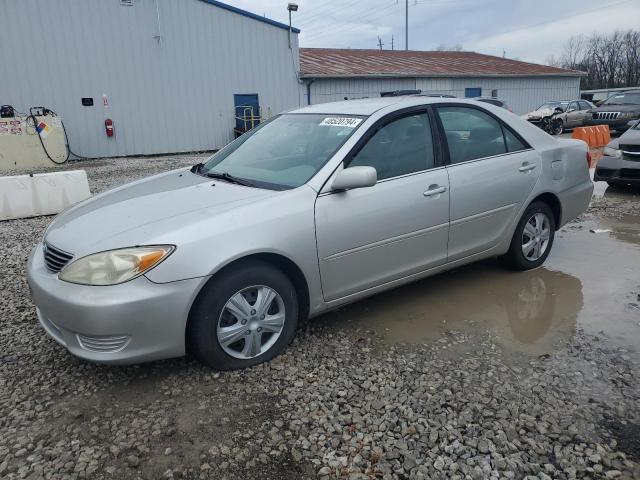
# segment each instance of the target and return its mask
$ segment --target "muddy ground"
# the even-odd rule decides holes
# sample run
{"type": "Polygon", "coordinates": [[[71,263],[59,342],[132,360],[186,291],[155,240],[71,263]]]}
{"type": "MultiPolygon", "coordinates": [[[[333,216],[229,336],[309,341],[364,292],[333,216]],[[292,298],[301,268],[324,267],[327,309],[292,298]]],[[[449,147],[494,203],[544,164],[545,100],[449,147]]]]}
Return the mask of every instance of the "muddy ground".
{"type": "MultiPolygon", "coordinates": [[[[266,365],[239,372],[215,373],[186,358],[129,367],[114,367],[91,364],[72,357],[38,326],[24,276],[26,255],[40,237],[50,217],[0,222],[0,478],[110,479],[201,478],[227,479],[376,478],[554,478],[640,478],[640,194],[599,185],[588,213],[560,230],[546,266],[526,273],[507,272],[493,259],[462,268],[371,298],[309,321],[286,354],[266,365]]],[[[76,163],[71,168],[86,168],[94,193],[151,173],[194,163],[201,157],[177,156],[76,163]]]]}

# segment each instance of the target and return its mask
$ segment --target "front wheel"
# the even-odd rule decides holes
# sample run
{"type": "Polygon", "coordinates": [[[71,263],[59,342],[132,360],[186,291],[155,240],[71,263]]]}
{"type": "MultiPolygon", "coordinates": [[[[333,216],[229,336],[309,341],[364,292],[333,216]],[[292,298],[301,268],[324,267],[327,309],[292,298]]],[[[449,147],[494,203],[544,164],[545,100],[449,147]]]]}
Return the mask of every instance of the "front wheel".
{"type": "Polygon", "coordinates": [[[270,360],[285,350],[295,335],[298,321],[298,301],[295,288],[287,276],[267,263],[257,261],[238,264],[215,276],[203,289],[190,312],[187,330],[187,340],[189,348],[199,361],[214,369],[227,370],[245,368],[270,360]]]}
{"type": "Polygon", "coordinates": [[[555,119],[557,120],[552,120],[551,124],[552,132],[553,135],[559,135],[563,133],[564,131],[564,125],[562,120],[560,119],[555,119]]]}
{"type": "Polygon", "coordinates": [[[517,226],[512,238],[509,251],[503,258],[509,266],[517,270],[527,270],[536,268],[543,264],[550,252],[553,243],[555,231],[555,221],[553,213],[547,204],[543,202],[533,202],[525,211],[517,226]]]}

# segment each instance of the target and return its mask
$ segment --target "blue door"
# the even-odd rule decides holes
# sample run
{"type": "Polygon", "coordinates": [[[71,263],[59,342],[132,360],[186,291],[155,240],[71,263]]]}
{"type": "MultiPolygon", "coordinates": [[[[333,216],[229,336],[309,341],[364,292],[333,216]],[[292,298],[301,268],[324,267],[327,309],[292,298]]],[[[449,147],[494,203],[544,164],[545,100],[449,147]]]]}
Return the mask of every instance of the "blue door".
{"type": "Polygon", "coordinates": [[[465,88],[465,97],[468,98],[473,98],[478,97],[482,95],[482,89],[480,88],[465,88]]]}
{"type": "Polygon", "coordinates": [[[260,110],[258,94],[234,94],[234,100],[236,123],[236,129],[243,132],[251,129],[260,123],[260,110]]]}

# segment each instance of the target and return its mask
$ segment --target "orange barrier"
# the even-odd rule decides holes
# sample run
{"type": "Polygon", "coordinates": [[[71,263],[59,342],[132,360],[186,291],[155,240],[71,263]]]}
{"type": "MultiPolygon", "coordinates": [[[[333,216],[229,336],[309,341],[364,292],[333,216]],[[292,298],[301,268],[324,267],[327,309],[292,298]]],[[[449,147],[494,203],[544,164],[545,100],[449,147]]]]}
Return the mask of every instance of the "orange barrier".
{"type": "Polygon", "coordinates": [[[585,141],[590,148],[597,147],[602,147],[607,145],[611,139],[609,127],[606,125],[599,125],[591,127],[580,127],[573,129],[572,138],[585,141]]]}
{"type": "Polygon", "coordinates": [[[589,146],[591,146],[590,142],[589,133],[587,129],[587,127],[579,127],[574,129],[572,134],[572,138],[581,140],[585,142],[589,146]]]}
{"type": "Polygon", "coordinates": [[[601,130],[602,136],[602,142],[600,146],[606,146],[611,140],[611,138],[610,129],[608,125],[598,125],[597,128],[601,130]]]}

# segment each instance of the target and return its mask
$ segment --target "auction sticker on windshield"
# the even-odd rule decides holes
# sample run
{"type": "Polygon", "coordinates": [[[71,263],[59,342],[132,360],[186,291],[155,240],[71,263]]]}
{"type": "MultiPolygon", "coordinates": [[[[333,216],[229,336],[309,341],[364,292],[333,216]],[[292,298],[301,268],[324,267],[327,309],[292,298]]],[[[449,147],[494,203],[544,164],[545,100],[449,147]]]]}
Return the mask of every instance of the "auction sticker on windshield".
{"type": "Polygon", "coordinates": [[[358,124],[362,122],[362,118],[337,117],[326,117],[320,124],[320,126],[337,126],[342,127],[355,128],[358,124]]]}

